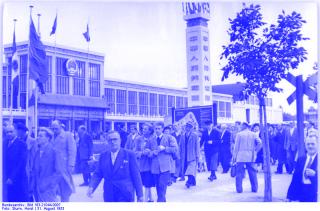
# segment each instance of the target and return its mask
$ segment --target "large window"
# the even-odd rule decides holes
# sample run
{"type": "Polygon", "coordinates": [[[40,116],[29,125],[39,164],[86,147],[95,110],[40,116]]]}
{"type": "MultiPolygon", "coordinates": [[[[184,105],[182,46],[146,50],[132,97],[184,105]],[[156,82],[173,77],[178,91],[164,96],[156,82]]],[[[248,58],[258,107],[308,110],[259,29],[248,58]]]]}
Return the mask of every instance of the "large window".
{"type": "Polygon", "coordinates": [[[116,93],[116,99],[117,113],[123,114],[127,113],[126,104],[127,106],[127,101],[126,90],[117,90],[116,93]]]}
{"type": "Polygon", "coordinates": [[[212,102],[217,104],[218,116],[218,117],[231,118],[232,114],[231,116],[231,104],[230,102],[218,101],[216,101],[212,102]]]}
{"type": "Polygon", "coordinates": [[[107,104],[107,113],[115,113],[115,89],[110,88],[106,88],[105,91],[105,96],[107,104]]]}
{"type": "Polygon", "coordinates": [[[46,58],[48,73],[48,78],[44,85],[44,89],[46,93],[52,93],[52,58],[51,56],[47,56],[46,58]]]}
{"type": "Polygon", "coordinates": [[[74,82],[73,87],[74,95],[86,96],[85,95],[85,62],[79,61],[75,61],[77,62],[78,70],[74,76],[73,78],[74,82]]]}
{"type": "Polygon", "coordinates": [[[56,62],[56,84],[57,94],[69,94],[69,77],[67,73],[66,66],[65,66],[67,59],[63,58],[61,58],[57,57],[56,62]]]}
{"type": "Polygon", "coordinates": [[[159,94],[159,114],[160,116],[164,116],[167,115],[167,96],[165,95],[159,94]]]}
{"type": "Polygon", "coordinates": [[[144,92],[139,92],[139,114],[142,115],[148,115],[148,93],[144,92]]]}
{"type": "Polygon", "coordinates": [[[157,108],[158,107],[157,104],[158,106],[157,99],[157,94],[154,93],[150,93],[150,115],[153,116],[158,115],[157,108]]]}
{"type": "Polygon", "coordinates": [[[134,115],[138,114],[137,99],[137,92],[135,91],[128,91],[128,100],[129,114],[134,114],[134,115]]]}
{"type": "Polygon", "coordinates": [[[183,97],[177,96],[176,99],[176,108],[183,108],[184,104],[183,103],[183,97]]]}
{"type": "Polygon", "coordinates": [[[192,101],[199,101],[199,95],[192,95],[191,98],[192,101]]]}
{"type": "Polygon", "coordinates": [[[89,63],[89,76],[90,74],[89,82],[90,92],[90,96],[95,97],[100,97],[100,65],[98,64],[89,63]]]}
{"type": "Polygon", "coordinates": [[[183,100],[184,98],[183,103],[184,107],[187,108],[188,106],[188,97],[184,97],[183,100]]]}

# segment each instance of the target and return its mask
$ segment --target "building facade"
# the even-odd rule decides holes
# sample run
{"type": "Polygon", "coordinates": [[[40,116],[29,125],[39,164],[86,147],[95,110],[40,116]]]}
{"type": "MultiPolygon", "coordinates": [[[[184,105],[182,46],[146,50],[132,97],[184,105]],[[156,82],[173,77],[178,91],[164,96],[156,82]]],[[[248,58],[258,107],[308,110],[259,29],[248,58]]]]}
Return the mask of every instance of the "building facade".
{"type": "MultiPolygon", "coordinates": [[[[89,130],[97,132],[116,129],[124,125],[128,128],[132,123],[140,127],[145,122],[165,121],[172,117],[172,108],[190,107],[190,95],[187,88],[174,88],[108,78],[104,78],[104,58],[102,54],[61,46],[55,46],[46,43],[47,63],[49,71],[49,78],[44,87],[46,93],[38,97],[38,126],[49,126],[52,120],[58,119],[65,124],[67,130],[74,130],[81,124],[87,125],[89,130]],[[71,60],[75,64],[76,70],[74,76],[70,74],[67,67],[71,60]]],[[[256,97],[250,97],[246,100],[241,100],[226,91],[229,87],[210,86],[211,103],[217,103],[218,124],[225,123],[233,123],[237,121],[248,121],[252,123],[259,122],[258,101],[256,97]]],[[[17,100],[13,109],[13,114],[15,121],[26,121],[26,98],[27,92],[26,87],[27,55],[28,43],[18,43],[17,47],[20,60],[20,85],[17,100]]],[[[11,104],[11,85],[11,65],[12,50],[11,46],[4,46],[6,62],[3,68],[3,117],[5,121],[9,119],[10,115],[9,109],[11,104]]],[[[272,98],[267,98],[267,107],[268,123],[282,123],[282,109],[272,107],[272,98]]],[[[172,122],[166,121],[167,125],[172,122]]]]}
{"type": "MultiPolygon", "coordinates": [[[[106,108],[106,104],[103,98],[104,62],[104,55],[97,53],[67,47],[48,44],[45,44],[47,59],[47,66],[49,74],[48,79],[44,85],[45,94],[39,95],[37,100],[38,104],[38,126],[49,126],[52,120],[59,119],[66,127],[69,130],[76,128],[82,124],[86,125],[89,129],[99,131],[103,129],[104,116],[106,108]]],[[[17,96],[13,96],[13,114],[16,121],[25,121],[27,113],[27,98],[28,42],[17,43],[17,51],[19,59],[19,89],[17,96]]],[[[12,46],[5,46],[4,50],[5,58],[5,65],[3,77],[3,98],[4,118],[9,119],[9,110],[11,103],[11,70],[12,50],[12,46]]],[[[29,95],[33,91],[29,90],[29,95]]]]}

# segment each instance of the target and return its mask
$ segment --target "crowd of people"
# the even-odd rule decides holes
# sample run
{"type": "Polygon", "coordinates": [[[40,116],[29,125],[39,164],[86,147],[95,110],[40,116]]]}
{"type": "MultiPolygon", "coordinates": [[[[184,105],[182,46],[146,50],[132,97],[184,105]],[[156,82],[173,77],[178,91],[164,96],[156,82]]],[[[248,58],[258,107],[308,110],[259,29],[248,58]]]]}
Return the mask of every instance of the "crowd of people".
{"type": "MultiPolygon", "coordinates": [[[[102,138],[106,143],[104,152],[99,155],[99,159],[95,162],[93,154],[93,137],[84,125],[79,126],[76,137],[72,132],[66,131],[62,123],[55,119],[50,128],[40,127],[37,133],[37,139],[33,138],[24,124],[19,123],[13,126],[9,124],[3,127],[3,201],[16,202],[49,201],[56,201],[69,202],[71,194],[76,191],[72,175],[77,162],[83,177],[83,183],[79,186],[88,186],[87,196],[91,198],[100,183],[104,178],[103,197],[105,202],[130,202],[134,201],[145,202],[166,202],[167,187],[173,185],[178,181],[185,181],[185,188],[189,189],[197,185],[197,173],[208,170],[208,181],[212,182],[218,179],[217,173],[219,165],[224,173],[230,172],[231,167],[235,165],[235,186],[238,193],[243,192],[242,182],[245,177],[245,169],[247,169],[251,185],[252,192],[258,192],[257,170],[263,169],[263,162],[264,158],[260,128],[259,124],[237,123],[231,125],[223,124],[216,126],[210,121],[205,122],[205,128],[198,129],[191,121],[182,126],[176,124],[165,126],[163,122],[145,123],[140,129],[135,125],[131,125],[128,132],[123,128],[116,131],[112,130],[105,133],[102,138]],[[156,196],[153,195],[153,187],[156,191],[156,196]]],[[[284,165],[288,174],[293,174],[291,183],[287,195],[288,201],[317,201],[317,150],[318,142],[317,131],[313,123],[308,123],[305,128],[305,144],[304,149],[300,149],[296,126],[292,121],[290,124],[268,125],[271,165],[277,165],[276,174],[282,174],[284,165]],[[297,156],[300,150],[306,151],[306,156],[297,156]]]]}

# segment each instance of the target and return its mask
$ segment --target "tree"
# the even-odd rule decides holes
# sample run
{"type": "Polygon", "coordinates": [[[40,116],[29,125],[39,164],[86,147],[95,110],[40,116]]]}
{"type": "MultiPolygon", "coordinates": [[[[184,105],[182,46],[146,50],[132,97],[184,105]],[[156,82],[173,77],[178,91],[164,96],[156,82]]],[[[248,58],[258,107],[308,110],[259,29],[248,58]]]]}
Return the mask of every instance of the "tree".
{"type": "Polygon", "coordinates": [[[230,27],[227,32],[230,38],[230,43],[226,46],[222,46],[223,50],[220,59],[226,63],[222,69],[223,72],[222,81],[228,78],[229,74],[235,74],[238,76],[242,76],[246,83],[244,91],[244,96],[255,95],[259,98],[259,106],[260,122],[263,144],[264,166],[265,189],[264,192],[264,201],[272,201],[271,171],[270,168],[270,154],[268,132],[265,99],[269,91],[279,92],[283,91],[275,86],[286,77],[290,70],[297,69],[300,63],[307,59],[307,51],[298,45],[301,41],[309,39],[302,36],[301,31],[302,26],[305,22],[299,13],[293,12],[288,15],[283,11],[278,16],[277,23],[269,25],[262,21],[261,6],[252,4],[249,6],[243,3],[243,7],[234,19],[229,19],[230,27]]]}

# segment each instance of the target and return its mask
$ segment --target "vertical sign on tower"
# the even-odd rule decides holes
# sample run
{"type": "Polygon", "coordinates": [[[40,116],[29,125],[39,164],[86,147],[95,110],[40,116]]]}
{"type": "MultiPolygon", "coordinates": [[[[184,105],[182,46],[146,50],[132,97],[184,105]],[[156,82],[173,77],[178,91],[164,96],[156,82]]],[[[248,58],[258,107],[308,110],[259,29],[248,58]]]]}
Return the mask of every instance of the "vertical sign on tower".
{"type": "Polygon", "coordinates": [[[185,2],[182,3],[184,15],[184,19],[187,23],[186,34],[187,58],[187,67],[188,89],[188,102],[190,107],[195,106],[212,105],[212,100],[211,75],[210,60],[209,37],[208,22],[210,18],[210,6],[208,2],[185,2]]]}

